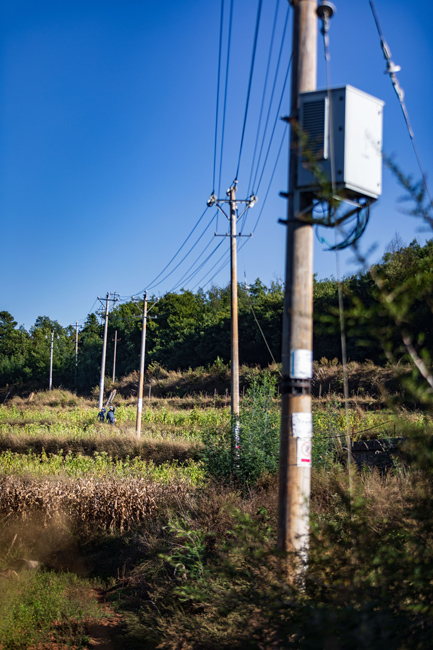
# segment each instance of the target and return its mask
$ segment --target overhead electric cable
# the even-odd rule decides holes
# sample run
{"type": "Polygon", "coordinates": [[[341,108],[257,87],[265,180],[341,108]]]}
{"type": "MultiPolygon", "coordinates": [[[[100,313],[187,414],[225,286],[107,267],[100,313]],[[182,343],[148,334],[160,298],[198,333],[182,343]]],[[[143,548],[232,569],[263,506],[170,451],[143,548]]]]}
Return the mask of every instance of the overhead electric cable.
{"type": "Polygon", "coordinates": [[[269,193],[279,160],[282,149],[286,135],[286,128],[283,133],[282,137],[278,151],[277,156],[269,182],[262,205],[252,232],[254,233],[257,227],[259,222],[267,200],[269,193]]]}
{"type": "MultiPolygon", "coordinates": [[[[160,277],[169,267],[183,248],[189,240],[192,235],[204,217],[208,209],[208,205],[204,211],[187,237],[168,263],[149,285],[147,287],[149,290],[152,286],[156,286],[155,283],[160,277]]],[[[130,298],[144,292],[145,288],[140,290],[130,295],[130,298]]]]}
{"type": "Polygon", "coordinates": [[[176,266],[166,275],[162,279],[157,282],[151,283],[148,287],[149,290],[152,289],[160,284],[173,274],[176,269],[180,266],[189,255],[202,238],[212,223],[212,221],[210,221],[203,231],[202,233],[188,251],[176,266]]]}
{"type": "Polygon", "coordinates": [[[82,319],[80,319],[77,321],[76,322],[80,323],[80,324],[85,322],[90,314],[93,313],[93,309],[98,299],[96,298],[92,306],[89,311],[88,311],[86,316],[82,319]]]}
{"type": "Polygon", "coordinates": [[[267,162],[274,136],[276,127],[278,120],[281,106],[288,78],[289,72],[291,67],[293,56],[293,51],[289,61],[289,62],[283,86],[274,123],[270,140],[268,146],[265,158],[260,176],[255,193],[258,193],[263,177],[267,162]]]}
{"type": "Polygon", "coordinates": [[[262,0],[259,0],[257,14],[255,31],[251,64],[246,103],[240,146],[239,155],[235,179],[238,179],[240,165],[242,153],[245,131],[248,113],[250,96],[251,90],[254,67],[257,45],[258,35],[260,22],[260,18],[262,5],[262,0]]]}
{"type": "Polygon", "coordinates": [[[223,23],[224,21],[224,0],[221,0],[220,32],[219,37],[219,51],[218,64],[217,85],[216,108],[215,130],[214,149],[213,176],[213,189],[212,193],[216,192],[215,191],[216,167],[217,145],[218,124],[219,112],[219,105],[220,83],[221,62],[222,50],[223,23]]]}
{"type": "Polygon", "coordinates": [[[224,140],[226,111],[228,90],[229,65],[230,61],[231,38],[233,17],[233,8],[234,0],[231,0],[230,8],[229,23],[228,33],[227,56],[226,61],[225,84],[224,97],[222,126],[221,139],[220,162],[219,168],[218,191],[218,195],[220,195],[223,155],[224,140]]]}
{"type": "MultiPolygon", "coordinates": [[[[269,122],[270,124],[270,116],[275,92],[278,78],[283,49],[285,42],[285,38],[290,10],[290,6],[288,3],[285,21],[281,41],[272,89],[267,114],[265,121],[265,127],[263,133],[257,164],[251,191],[254,193],[254,189],[258,173],[260,166],[260,162],[266,138],[269,122]]],[[[287,70],[284,85],[284,89],[287,82],[288,74],[287,70]]],[[[277,117],[279,112],[279,107],[277,111],[277,117]]],[[[289,68],[291,64],[291,61],[289,61],[289,68]]],[[[250,182],[248,186],[252,186],[250,182]]],[[[282,101],[280,100],[280,106],[282,101]]]]}
{"type": "MultiPolygon", "coordinates": [[[[213,250],[207,257],[199,266],[199,267],[192,272],[189,276],[184,279],[184,283],[186,283],[192,280],[203,268],[220,247],[223,242],[222,239],[213,250]]],[[[173,291],[178,288],[181,283],[182,282],[178,282],[177,285],[171,290],[173,291]]]]}
{"type": "MultiPolygon", "coordinates": [[[[245,288],[253,316],[260,332],[267,348],[270,355],[275,365],[277,365],[276,361],[274,357],[265,335],[261,327],[254,310],[250,294],[248,285],[247,284],[246,277],[244,274],[245,280],[245,288]]],[[[279,371],[280,376],[283,378],[281,371],[279,371]]]]}
{"type": "Polygon", "coordinates": [[[256,137],[253,154],[250,177],[248,184],[249,191],[248,194],[252,193],[251,183],[255,160],[256,156],[259,137],[262,121],[265,100],[270,67],[276,28],[279,4],[280,0],[276,0],[274,17],[270,44],[268,57],[263,90],[256,137]]]}
{"type": "Polygon", "coordinates": [[[402,110],[406,125],[412,144],[418,165],[422,178],[424,187],[430,203],[430,206],[433,207],[433,201],[429,189],[426,176],[424,172],[418,150],[416,146],[414,133],[410,123],[409,116],[404,99],[404,93],[395,74],[402,69],[392,61],[390,49],[385,39],[381,30],[376,10],[374,5],[373,0],[369,0],[370,5],[376,25],[378,33],[380,38],[382,50],[386,61],[386,73],[390,75],[391,80],[402,110]]]}
{"type": "Polygon", "coordinates": [[[181,277],[176,283],[170,291],[171,292],[177,289],[179,285],[185,282],[190,280],[202,269],[204,264],[211,258],[215,251],[219,248],[219,243],[203,262],[201,262],[199,267],[193,271],[194,268],[209,247],[210,247],[214,240],[212,238],[199,255],[181,277]]]}
{"type": "MultiPolygon", "coordinates": [[[[215,278],[222,270],[226,266],[228,262],[230,257],[230,251],[225,251],[205,275],[201,278],[199,282],[195,284],[192,290],[195,290],[198,286],[202,286],[201,284],[203,281],[224,258],[226,258],[222,264],[214,274],[203,286],[205,286],[215,278]]],[[[221,245],[224,239],[222,239],[219,245],[221,245]]]]}

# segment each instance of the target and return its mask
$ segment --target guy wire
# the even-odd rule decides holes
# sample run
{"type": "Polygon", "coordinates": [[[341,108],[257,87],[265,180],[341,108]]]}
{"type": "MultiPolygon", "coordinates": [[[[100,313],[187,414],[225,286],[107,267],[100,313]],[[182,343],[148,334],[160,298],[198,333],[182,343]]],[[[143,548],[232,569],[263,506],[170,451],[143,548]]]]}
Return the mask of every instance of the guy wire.
{"type": "Polygon", "coordinates": [[[433,201],[429,189],[426,176],[423,169],[418,151],[416,146],[414,134],[411,126],[407,109],[404,99],[404,93],[395,74],[400,70],[400,67],[395,65],[391,59],[391,53],[388,45],[384,38],[383,34],[381,30],[376,10],[374,5],[373,0],[369,0],[370,5],[380,39],[382,49],[387,65],[386,73],[389,74],[405,120],[406,125],[412,144],[415,155],[422,178],[424,187],[430,203],[430,206],[433,207],[433,201]]]}

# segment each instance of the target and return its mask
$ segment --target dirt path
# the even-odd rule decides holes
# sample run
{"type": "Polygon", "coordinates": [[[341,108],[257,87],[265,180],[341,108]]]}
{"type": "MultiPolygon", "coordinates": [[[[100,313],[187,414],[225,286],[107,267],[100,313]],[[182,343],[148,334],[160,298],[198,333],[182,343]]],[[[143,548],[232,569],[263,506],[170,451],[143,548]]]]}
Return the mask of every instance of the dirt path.
{"type": "Polygon", "coordinates": [[[106,602],[105,591],[94,590],[95,597],[106,616],[99,621],[90,623],[87,627],[87,633],[90,638],[88,645],[89,648],[96,648],[99,650],[114,650],[117,646],[115,640],[120,634],[124,625],[123,617],[114,611],[112,607],[106,602]]]}

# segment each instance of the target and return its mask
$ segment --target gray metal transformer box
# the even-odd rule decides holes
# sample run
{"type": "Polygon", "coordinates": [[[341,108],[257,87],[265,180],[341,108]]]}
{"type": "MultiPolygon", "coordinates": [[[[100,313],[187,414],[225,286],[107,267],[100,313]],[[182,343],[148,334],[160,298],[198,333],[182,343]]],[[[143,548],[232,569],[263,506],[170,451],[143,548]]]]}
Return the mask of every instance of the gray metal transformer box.
{"type": "MultiPolygon", "coordinates": [[[[332,178],[331,163],[334,169],[334,181],[338,195],[355,200],[362,198],[378,199],[382,189],[382,145],[383,101],[349,85],[339,88],[310,92],[300,94],[299,124],[301,131],[307,138],[306,150],[309,156],[313,155],[320,169],[331,184],[332,178]]],[[[317,192],[321,187],[317,179],[310,170],[311,165],[306,158],[305,153],[300,150],[298,160],[298,190],[317,192]]]]}

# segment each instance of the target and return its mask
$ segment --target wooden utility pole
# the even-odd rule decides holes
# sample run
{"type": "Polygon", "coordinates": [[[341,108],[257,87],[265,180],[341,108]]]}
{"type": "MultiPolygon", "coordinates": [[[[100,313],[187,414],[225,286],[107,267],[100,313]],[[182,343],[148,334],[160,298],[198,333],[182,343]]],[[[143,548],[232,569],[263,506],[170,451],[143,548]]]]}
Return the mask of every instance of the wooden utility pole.
{"type": "Polygon", "coordinates": [[[106,297],[105,318],[103,344],[101,363],[100,382],[99,391],[99,403],[98,407],[101,411],[103,404],[104,388],[105,372],[106,352],[107,344],[108,322],[109,303],[110,299],[110,294],[108,291],[106,297]]]}
{"type": "MultiPolygon", "coordinates": [[[[236,231],[237,219],[236,191],[237,185],[236,180],[228,191],[230,203],[230,251],[231,273],[231,413],[235,429],[235,436],[238,435],[238,430],[237,422],[239,418],[239,346],[238,323],[238,296],[237,273],[237,235],[236,231]]],[[[235,445],[239,446],[237,440],[235,440],[235,445]]]]}
{"type": "Polygon", "coordinates": [[[49,380],[49,391],[53,390],[52,389],[52,382],[53,362],[53,357],[54,337],[54,331],[51,332],[50,354],[50,359],[49,380]]]}
{"type": "Polygon", "coordinates": [[[115,330],[114,346],[113,363],[112,381],[114,382],[115,380],[116,360],[117,350],[117,342],[122,340],[117,338],[117,330],[115,330]]]}
{"type": "Polygon", "coordinates": [[[313,226],[297,219],[297,214],[302,211],[307,214],[311,199],[297,190],[298,139],[294,125],[298,122],[299,102],[299,93],[316,90],[317,40],[317,0],[289,0],[293,8],[293,49],[290,122],[292,126],[290,134],[289,181],[284,304],[282,342],[282,405],[280,454],[278,525],[278,550],[305,553],[308,547],[311,461],[312,423],[310,387],[312,372],[313,251],[313,226]]]}
{"type": "Polygon", "coordinates": [[[77,377],[78,357],[78,322],[76,321],[75,341],[75,386],[77,383],[77,377]]]}
{"type": "Polygon", "coordinates": [[[251,195],[249,199],[243,200],[236,200],[237,180],[234,180],[233,184],[227,191],[228,199],[218,199],[213,193],[208,201],[208,207],[215,205],[229,221],[230,225],[230,232],[220,236],[230,236],[231,286],[231,414],[233,426],[235,455],[239,445],[239,346],[238,323],[238,296],[237,273],[237,238],[244,236],[249,237],[253,235],[243,235],[236,231],[237,223],[246,210],[254,206],[257,201],[257,196],[251,195]],[[237,207],[238,203],[245,204],[245,207],[241,215],[237,215],[237,207]],[[230,208],[230,215],[225,213],[220,204],[228,203],[230,208]]]}
{"type": "Polygon", "coordinates": [[[143,399],[144,370],[145,364],[145,350],[146,340],[147,318],[147,290],[144,295],[143,304],[142,336],[141,339],[140,362],[139,374],[138,397],[136,423],[136,433],[138,439],[141,435],[141,422],[143,399]]]}

